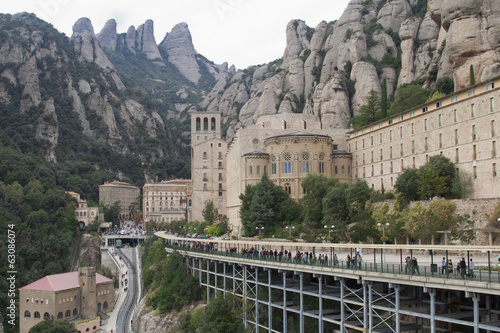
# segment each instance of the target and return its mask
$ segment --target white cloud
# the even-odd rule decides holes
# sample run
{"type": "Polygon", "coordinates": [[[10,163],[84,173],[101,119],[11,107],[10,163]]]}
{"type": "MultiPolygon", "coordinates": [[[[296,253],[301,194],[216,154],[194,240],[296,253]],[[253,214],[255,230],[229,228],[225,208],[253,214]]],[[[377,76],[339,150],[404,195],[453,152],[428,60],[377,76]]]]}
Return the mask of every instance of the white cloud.
{"type": "Polygon", "coordinates": [[[306,1],[288,0],[212,0],[156,1],[151,0],[135,1],[125,0],[121,1],[75,0],[25,0],[21,1],[10,1],[2,4],[2,13],[32,12],[51,23],[59,30],[70,36],[72,27],[79,17],[89,17],[97,34],[108,19],[114,18],[117,22],[119,33],[125,32],[130,25],[138,26],[151,18],[155,23],[155,35],[157,43],[161,42],[166,33],[170,31],[175,24],[182,22],[188,23],[196,50],[209,59],[217,63],[227,62],[241,68],[271,61],[282,56],[285,46],[285,29],[288,22],[293,19],[304,19],[307,25],[314,27],[322,20],[331,21],[338,19],[346,7],[349,0],[314,0],[306,1]]]}

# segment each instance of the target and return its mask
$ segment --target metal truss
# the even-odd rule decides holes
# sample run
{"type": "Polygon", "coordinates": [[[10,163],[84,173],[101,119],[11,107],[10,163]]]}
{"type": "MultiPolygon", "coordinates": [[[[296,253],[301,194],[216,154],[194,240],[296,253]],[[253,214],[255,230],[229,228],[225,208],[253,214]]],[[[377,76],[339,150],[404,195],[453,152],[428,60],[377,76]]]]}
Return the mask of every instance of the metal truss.
{"type": "Polygon", "coordinates": [[[185,252],[193,276],[198,275],[201,286],[206,287],[208,302],[219,293],[230,293],[242,300],[245,328],[252,332],[287,332],[289,316],[293,314],[297,318],[300,332],[312,332],[306,325],[306,318],[313,318],[317,320],[318,332],[337,330],[344,333],[356,331],[380,333],[419,332],[430,332],[449,331],[456,327],[466,328],[474,332],[500,332],[500,296],[488,293],[488,288],[481,293],[449,288],[444,284],[442,290],[437,283],[430,288],[403,282],[394,283],[377,275],[373,278],[345,273],[340,275],[333,271],[314,273],[300,269],[308,267],[290,264],[279,268],[262,267],[257,260],[250,264],[251,260],[237,261],[233,259],[225,261],[219,256],[213,258],[209,255],[199,255],[185,252]],[[283,327],[273,327],[273,309],[278,309],[282,315],[283,327]],[[317,298],[318,310],[306,310],[305,296],[317,298]],[[259,297],[259,287],[267,288],[268,297],[259,297]],[[260,313],[260,305],[267,306],[267,313],[260,313]],[[454,297],[443,297],[450,291],[454,297]],[[288,295],[295,294],[296,303],[288,295]]]}

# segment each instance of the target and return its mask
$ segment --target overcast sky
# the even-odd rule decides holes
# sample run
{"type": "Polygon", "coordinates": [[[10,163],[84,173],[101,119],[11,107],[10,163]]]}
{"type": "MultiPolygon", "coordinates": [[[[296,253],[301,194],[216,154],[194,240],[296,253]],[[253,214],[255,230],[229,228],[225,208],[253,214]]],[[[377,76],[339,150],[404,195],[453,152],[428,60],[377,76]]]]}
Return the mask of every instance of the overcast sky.
{"type": "Polygon", "coordinates": [[[0,7],[2,13],[31,12],[50,23],[59,30],[71,37],[73,24],[81,17],[89,17],[97,34],[108,19],[114,18],[117,22],[118,33],[124,33],[131,24],[137,27],[148,19],[152,19],[154,23],[156,41],[158,45],[163,38],[177,23],[184,22],[188,24],[196,50],[210,60],[220,64],[226,61],[240,69],[253,65],[266,63],[282,57],[285,46],[285,31],[287,23],[293,19],[303,19],[309,27],[314,27],[323,20],[329,22],[339,18],[350,0],[310,0],[306,1],[288,0],[200,0],[162,1],[144,0],[140,1],[120,0],[84,0],[5,0],[0,7]]]}

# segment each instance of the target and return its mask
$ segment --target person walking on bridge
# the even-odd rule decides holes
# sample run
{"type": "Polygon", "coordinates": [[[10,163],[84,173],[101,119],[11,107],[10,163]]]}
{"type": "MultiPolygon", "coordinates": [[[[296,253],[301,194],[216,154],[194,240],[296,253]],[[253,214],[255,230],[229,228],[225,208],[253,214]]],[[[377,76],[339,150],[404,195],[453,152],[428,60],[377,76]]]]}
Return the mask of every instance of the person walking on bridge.
{"type": "Polygon", "coordinates": [[[447,264],[445,257],[443,257],[441,262],[442,268],[441,273],[443,276],[446,272],[446,268],[447,264]]]}

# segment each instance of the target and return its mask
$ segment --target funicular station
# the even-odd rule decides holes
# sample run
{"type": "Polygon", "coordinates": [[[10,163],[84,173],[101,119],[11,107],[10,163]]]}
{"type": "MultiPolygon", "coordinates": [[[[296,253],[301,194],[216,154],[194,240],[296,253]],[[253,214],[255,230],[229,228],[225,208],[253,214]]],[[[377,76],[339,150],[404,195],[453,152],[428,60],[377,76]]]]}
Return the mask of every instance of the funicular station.
{"type": "Polygon", "coordinates": [[[207,301],[215,297],[224,297],[231,294],[241,299],[244,307],[245,325],[254,331],[287,332],[289,323],[298,323],[300,332],[415,332],[500,332],[500,277],[495,256],[500,252],[500,246],[450,246],[412,245],[308,243],[198,239],[181,237],[158,231],[155,236],[163,238],[168,253],[177,250],[185,257],[193,275],[198,277],[201,286],[205,288],[207,301]],[[457,273],[456,262],[462,257],[469,262],[471,258],[475,263],[474,269],[457,273]],[[443,258],[448,263],[452,258],[456,267],[441,267],[443,258]],[[420,264],[406,263],[406,257],[419,258],[420,264]]]}

